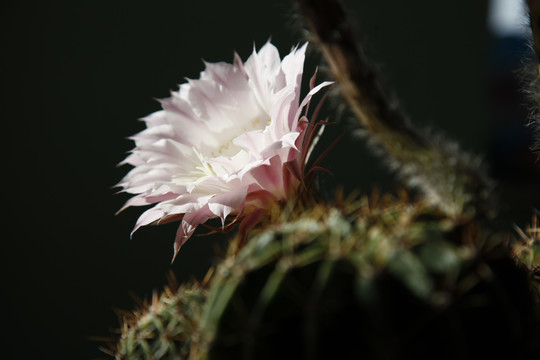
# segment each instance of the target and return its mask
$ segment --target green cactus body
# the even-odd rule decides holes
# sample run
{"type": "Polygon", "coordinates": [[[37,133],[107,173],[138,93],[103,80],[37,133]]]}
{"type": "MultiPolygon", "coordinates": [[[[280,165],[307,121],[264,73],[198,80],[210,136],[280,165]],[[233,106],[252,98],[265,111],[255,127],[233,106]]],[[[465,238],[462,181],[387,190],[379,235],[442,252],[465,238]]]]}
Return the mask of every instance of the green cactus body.
{"type": "MultiPolygon", "coordinates": [[[[489,233],[477,224],[459,224],[420,204],[387,198],[376,202],[366,199],[336,207],[316,205],[306,210],[280,213],[251,237],[240,251],[236,252],[236,244],[231,244],[230,252],[217,267],[205,285],[181,286],[176,292],[168,289],[141,310],[126,318],[116,352],[116,359],[346,359],[353,358],[388,359],[423,358],[461,359],[507,355],[512,359],[538,355],[538,318],[528,282],[528,269],[515,264],[505,244],[506,236],[489,233]]],[[[531,256],[524,249],[521,254],[524,259],[531,256]]]]}
{"type": "Polygon", "coordinates": [[[155,295],[151,303],[143,306],[132,314],[124,317],[121,335],[116,347],[115,354],[115,359],[146,360],[187,359],[197,331],[201,309],[206,297],[206,291],[197,285],[188,286],[184,285],[174,291],[168,287],[159,297],[155,295]]]}
{"type": "Polygon", "coordinates": [[[237,255],[228,257],[218,267],[210,285],[208,298],[201,318],[199,342],[190,359],[321,359],[374,358],[389,359],[432,356],[459,359],[488,354],[531,354],[535,323],[534,309],[525,274],[516,267],[501,245],[502,237],[488,236],[471,224],[464,226],[442,219],[423,206],[399,202],[385,203],[373,208],[365,198],[354,207],[355,211],[319,208],[304,213],[293,220],[271,225],[251,239],[237,255]]]}

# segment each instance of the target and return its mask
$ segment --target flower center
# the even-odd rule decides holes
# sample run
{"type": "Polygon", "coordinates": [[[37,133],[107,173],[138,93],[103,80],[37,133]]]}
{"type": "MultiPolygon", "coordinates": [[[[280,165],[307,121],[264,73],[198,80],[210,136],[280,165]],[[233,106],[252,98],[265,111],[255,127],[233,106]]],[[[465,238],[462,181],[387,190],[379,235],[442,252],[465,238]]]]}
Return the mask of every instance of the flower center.
{"type": "Polygon", "coordinates": [[[257,130],[262,130],[270,124],[271,120],[270,116],[266,115],[259,116],[249,121],[245,121],[241,126],[236,126],[228,131],[224,134],[229,136],[223,136],[224,141],[221,141],[221,145],[216,149],[210,152],[208,155],[209,158],[213,158],[221,156],[228,157],[232,157],[243,149],[237,145],[232,141],[242,134],[252,131],[257,130]]]}
{"type": "Polygon", "coordinates": [[[194,166],[191,170],[179,175],[173,175],[172,179],[176,184],[191,187],[195,185],[202,180],[206,178],[216,176],[216,175],[211,166],[207,161],[205,161],[204,157],[194,146],[192,149],[194,154],[196,155],[197,159],[193,159],[194,166]]]}
{"type": "MultiPolygon", "coordinates": [[[[262,130],[271,123],[271,118],[267,115],[263,116],[259,116],[249,121],[245,121],[239,126],[232,127],[224,130],[215,136],[217,140],[226,139],[219,142],[217,146],[211,151],[206,151],[207,154],[203,154],[193,146],[192,149],[195,156],[191,157],[192,165],[191,169],[186,169],[184,173],[173,176],[173,181],[177,184],[187,187],[188,192],[191,192],[198,184],[211,177],[215,177],[219,174],[223,175],[223,170],[215,170],[207,160],[214,158],[222,157],[231,158],[240,152],[243,148],[233,143],[237,137],[244,133],[256,130],[262,130]]],[[[241,169],[245,164],[238,164],[241,169]]]]}

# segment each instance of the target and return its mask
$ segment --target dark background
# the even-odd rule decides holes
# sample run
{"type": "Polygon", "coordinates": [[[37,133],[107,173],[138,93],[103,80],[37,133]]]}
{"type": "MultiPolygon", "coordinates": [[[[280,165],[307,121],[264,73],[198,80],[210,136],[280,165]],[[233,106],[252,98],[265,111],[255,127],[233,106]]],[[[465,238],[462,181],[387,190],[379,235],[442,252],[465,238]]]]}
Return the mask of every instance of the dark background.
{"type": "MultiPolygon", "coordinates": [[[[119,324],[113,308],[132,310],[135,303],[130,293],[145,298],[163,286],[171,269],[180,281],[202,277],[226,242],[224,237],[192,238],[182,249],[174,264],[170,264],[176,224],[141,229],[130,242],[129,233],[142,209],[129,209],[119,215],[114,215],[128,197],[112,188],[129,169],[116,166],[134,145],[126,138],[144,128],[137,119],[159,109],[155,98],[166,97],[185,77],[196,78],[203,67],[201,60],[230,62],[235,49],[245,61],[255,44],[259,49],[270,36],[283,55],[302,38],[288,0],[258,2],[252,1],[64,1],[46,1],[4,2],[0,22],[1,36],[0,69],[2,89],[1,104],[4,199],[2,269],[3,326],[5,334],[0,357],[12,359],[89,359],[104,357],[91,337],[105,337],[119,324]]],[[[531,132],[523,127],[523,98],[515,91],[514,58],[506,56],[524,48],[520,39],[492,39],[486,28],[487,1],[436,2],[428,0],[409,2],[348,1],[351,13],[388,85],[394,89],[413,122],[440,130],[462,143],[464,148],[484,156],[491,164],[491,173],[500,180],[507,218],[524,225],[539,202],[538,171],[528,150],[531,132]]],[[[356,187],[369,194],[374,185],[389,191],[396,185],[377,159],[367,155],[361,141],[346,136],[323,164],[336,175],[324,179],[325,186],[343,185],[348,191],[356,187]]],[[[340,121],[327,131],[321,149],[338,133],[350,129],[348,116],[329,111],[330,120],[340,121]]],[[[311,54],[305,72],[310,75],[318,63],[311,54]]]]}

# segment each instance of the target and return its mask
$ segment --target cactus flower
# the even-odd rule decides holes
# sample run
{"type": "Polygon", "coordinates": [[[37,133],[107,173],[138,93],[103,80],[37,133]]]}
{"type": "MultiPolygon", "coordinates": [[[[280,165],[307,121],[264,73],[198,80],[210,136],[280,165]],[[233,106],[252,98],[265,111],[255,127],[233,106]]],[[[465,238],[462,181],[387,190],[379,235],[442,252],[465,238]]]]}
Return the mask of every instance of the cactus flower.
{"type": "Polygon", "coordinates": [[[245,63],[235,54],[234,63],[205,63],[205,69],[197,80],[188,80],[167,98],[160,101],[163,109],[143,118],[147,128],[132,137],[136,146],[123,162],[134,166],[118,185],[123,191],[134,195],[122,208],[155,204],[140,216],[132,233],[142,226],[181,220],[174,244],[174,257],[199,225],[212,218],[220,218],[223,227],[229,214],[237,220],[266,207],[273,202],[287,199],[302,181],[304,166],[309,154],[314,125],[306,118],[308,105],[313,95],[331,83],[325,82],[315,86],[312,78],[310,92],[300,101],[300,91],[306,45],[295,48],[281,60],[277,50],[269,41],[259,51],[255,50],[245,63]]]}

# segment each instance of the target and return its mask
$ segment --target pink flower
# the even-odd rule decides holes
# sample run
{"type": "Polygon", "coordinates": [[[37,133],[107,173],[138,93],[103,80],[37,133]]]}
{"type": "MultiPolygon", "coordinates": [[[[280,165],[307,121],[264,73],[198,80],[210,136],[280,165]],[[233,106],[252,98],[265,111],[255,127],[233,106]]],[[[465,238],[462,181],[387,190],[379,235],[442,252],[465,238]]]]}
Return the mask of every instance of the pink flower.
{"type": "Polygon", "coordinates": [[[314,87],[312,78],[311,90],[300,103],[300,89],[306,45],[293,50],[281,61],[277,49],[268,42],[258,52],[254,51],[244,64],[236,54],[234,64],[222,63],[207,63],[198,80],[189,80],[168,98],[161,100],[163,109],[144,118],[147,128],[133,137],[136,146],[123,162],[134,166],[119,184],[125,192],[135,195],[122,207],[156,204],[140,216],[132,233],[142,226],[181,220],[174,244],[175,255],[199,225],[212,218],[220,218],[223,226],[228,215],[243,215],[267,207],[269,202],[286,200],[302,181],[304,167],[308,155],[314,127],[305,116],[311,97],[330,82],[314,87]]]}

